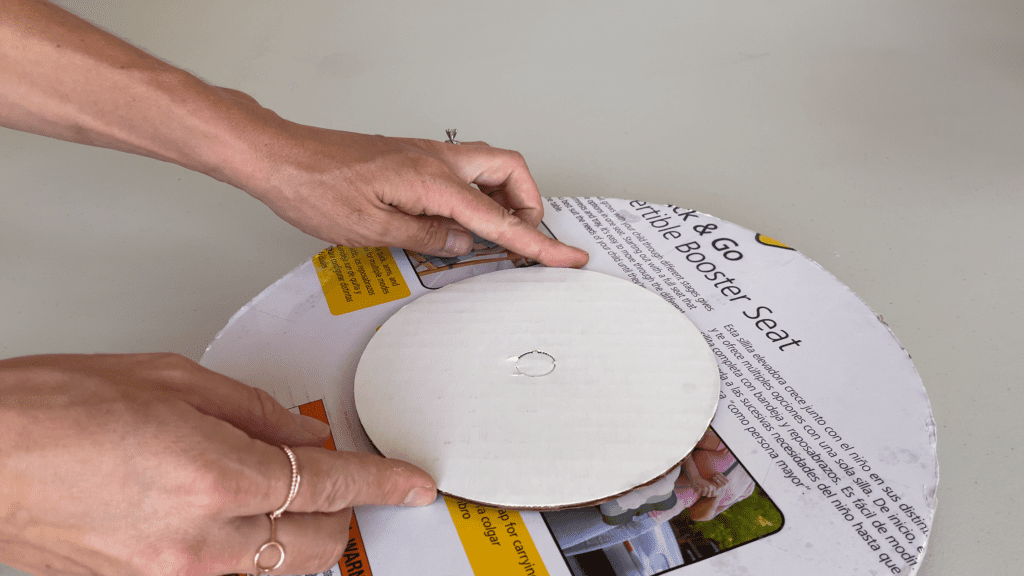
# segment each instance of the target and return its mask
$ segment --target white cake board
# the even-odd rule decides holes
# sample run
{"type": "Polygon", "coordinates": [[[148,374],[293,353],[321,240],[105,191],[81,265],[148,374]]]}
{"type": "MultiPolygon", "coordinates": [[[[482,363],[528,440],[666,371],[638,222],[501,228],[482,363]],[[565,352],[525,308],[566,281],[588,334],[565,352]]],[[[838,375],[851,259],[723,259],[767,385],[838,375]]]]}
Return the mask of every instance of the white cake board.
{"type": "Polygon", "coordinates": [[[718,404],[719,378],[716,360],[697,328],[662,298],[628,281],[595,272],[535,267],[506,270],[464,280],[425,295],[396,312],[373,337],[363,354],[355,375],[355,401],[362,425],[382,454],[411,462],[431,473],[444,493],[475,502],[514,509],[557,509],[602,501],[654,480],[676,466],[704,434],[718,404]],[[494,424],[515,419],[515,429],[494,424]]]}

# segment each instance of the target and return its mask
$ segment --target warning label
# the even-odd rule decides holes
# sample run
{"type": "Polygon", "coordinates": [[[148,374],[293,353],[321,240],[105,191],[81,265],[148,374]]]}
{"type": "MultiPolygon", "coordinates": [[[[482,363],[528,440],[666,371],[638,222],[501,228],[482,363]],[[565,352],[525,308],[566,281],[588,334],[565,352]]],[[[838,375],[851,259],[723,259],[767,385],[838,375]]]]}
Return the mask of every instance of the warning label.
{"type": "Polygon", "coordinates": [[[369,248],[353,248],[336,246],[324,250],[312,259],[330,311],[335,316],[408,297],[410,291],[389,249],[381,247],[369,248]]]}
{"type": "Polygon", "coordinates": [[[519,513],[515,511],[496,509],[452,498],[444,498],[474,573],[501,576],[549,576],[529,533],[524,525],[519,513]]]}

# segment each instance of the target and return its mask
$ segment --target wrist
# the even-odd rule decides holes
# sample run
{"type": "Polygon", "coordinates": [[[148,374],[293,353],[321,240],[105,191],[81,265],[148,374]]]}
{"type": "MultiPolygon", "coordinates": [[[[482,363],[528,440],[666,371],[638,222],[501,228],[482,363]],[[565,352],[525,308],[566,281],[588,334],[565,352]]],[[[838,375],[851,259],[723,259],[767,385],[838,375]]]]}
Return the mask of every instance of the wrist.
{"type": "Polygon", "coordinates": [[[173,130],[174,148],[164,159],[232,185],[252,194],[261,182],[266,182],[271,175],[270,153],[280,141],[285,121],[271,111],[259,105],[256,100],[241,92],[209,85],[190,75],[172,81],[179,84],[173,92],[192,96],[178,99],[174,104],[177,128],[173,130]]]}

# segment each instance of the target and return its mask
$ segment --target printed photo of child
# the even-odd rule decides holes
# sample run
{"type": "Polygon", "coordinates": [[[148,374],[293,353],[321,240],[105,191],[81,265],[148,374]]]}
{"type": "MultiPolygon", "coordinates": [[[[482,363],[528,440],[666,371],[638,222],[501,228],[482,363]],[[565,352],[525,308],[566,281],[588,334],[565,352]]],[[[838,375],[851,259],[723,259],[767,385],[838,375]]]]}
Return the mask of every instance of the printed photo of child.
{"type": "Polygon", "coordinates": [[[623,514],[616,502],[631,501],[627,495],[604,505],[547,513],[543,515],[571,571],[577,576],[649,576],[704,559],[775,532],[783,526],[782,514],[714,431],[710,427],[695,448],[672,474],[676,474],[670,493],[648,499],[642,508],[623,514]]]}

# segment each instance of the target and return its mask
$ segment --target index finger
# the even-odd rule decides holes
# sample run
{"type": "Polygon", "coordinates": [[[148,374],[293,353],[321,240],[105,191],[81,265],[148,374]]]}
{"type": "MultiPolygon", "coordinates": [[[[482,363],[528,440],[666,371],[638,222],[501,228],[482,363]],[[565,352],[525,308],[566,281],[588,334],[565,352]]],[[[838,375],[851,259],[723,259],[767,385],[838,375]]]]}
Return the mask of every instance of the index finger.
{"type": "MultiPolygon", "coordinates": [[[[361,505],[393,505],[422,506],[432,503],[437,495],[435,482],[426,472],[407,462],[359,452],[337,452],[321,448],[307,447],[294,447],[293,451],[296,457],[298,471],[301,478],[296,495],[285,511],[292,513],[330,513],[361,505]]],[[[291,463],[282,448],[256,441],[262,446],[257,447],[261,484],[260,489],[247,495],[242,502],[235,502],[235,514],[250,515],[272,512],[285,503],[291,486],[291,463]]]]}
{"type": "Polygon", "coordinates": [[[472,182],[485,190],[492,189],[500,190],[502,199],[507,203],[507,208],[515,210],[515,215],[535,228],[540,225],[544,212],[539,189],[528,168],[522,155],[513,151],[491,149],[495,159],[482,166],[482,170],[472,178],[472,182]]]}
{"type": "Polygon", "coordinates": [[[460,197],[453,198],[446,215],[479,235],[519,254],[550,266],[582,267],[590,259],[585,252],[548,237],[537,230],[543,215],[543,205],[539,190],[522,156],[517,152],[484,146],[457,146],[445,145],[443,150],[459,176],[463,179],[457,193],[460,197]],[[469,181],[484,188],[500,190],[505,206],[470,186],[469,181]]]}
{"type": "Polygon", "coordinates": [[[454,193],[456,197],[452,198],[445,215],[453,219],[463,226],[481,237],[496,243],[523,256],[537,261],[547,266],[578,267],[585,265],[589,258],[586,252],[544,235],[538,229],[519,217],[509,213],[507,209],[471,186],[461,183],[454,193]]]}
{"type": "Polygon", "coordinates": [[[296,455],[302,462],[307,474],[303,481],[307,482],[305,493],[301,488],[289,510],[293,512],[331,512],[360,505],[392,505],[423,506],[433,502],[437,495],[436,483],[431,476],[417,466],[403,461],[360,452],[333,452],[323,448],[295,448],[296,455]]]}
{"type": "Polygon", "coordinates": [[[463,142],[461,147],[456,150],[449,148],[449,152],[456,154],[461,161],[458,168],[465,181],[478,185],[484,193],[496,199],[500,197],[499,203],[508,209],[515,210],[515,215],[535,228],[540,225],[544,212],[543,205],[539,190],[522,155],[516,151],[494,148],[483,142],[463,142]]]}

